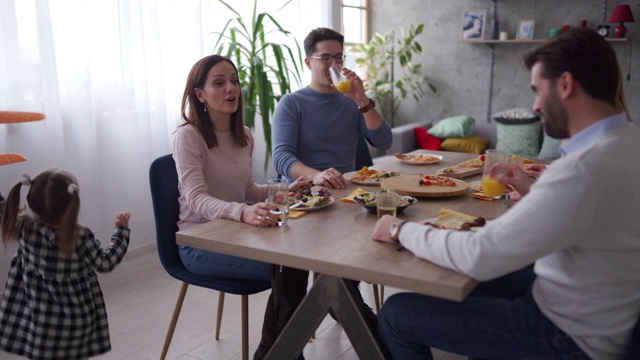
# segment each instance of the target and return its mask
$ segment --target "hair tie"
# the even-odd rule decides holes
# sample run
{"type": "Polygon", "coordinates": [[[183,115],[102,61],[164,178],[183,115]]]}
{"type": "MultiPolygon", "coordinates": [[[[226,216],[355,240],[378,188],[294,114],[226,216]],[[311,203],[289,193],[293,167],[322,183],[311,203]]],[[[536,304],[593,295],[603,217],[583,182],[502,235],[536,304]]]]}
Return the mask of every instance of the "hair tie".
{"type": "Polygon", "coordinates": [[[32,182],[32,181],[28,174],[24,174],[22,175],[23,179],[21,181],[22,185],[29,186],[30,186],[32,182]]]}
{"type": "Polygon", "coordinates": [[[67,190],[69,194],[73,195],[74,191],[76,193],[79,193],[79,188],[77,184],[72,183],[68,186],[67,190]]]}

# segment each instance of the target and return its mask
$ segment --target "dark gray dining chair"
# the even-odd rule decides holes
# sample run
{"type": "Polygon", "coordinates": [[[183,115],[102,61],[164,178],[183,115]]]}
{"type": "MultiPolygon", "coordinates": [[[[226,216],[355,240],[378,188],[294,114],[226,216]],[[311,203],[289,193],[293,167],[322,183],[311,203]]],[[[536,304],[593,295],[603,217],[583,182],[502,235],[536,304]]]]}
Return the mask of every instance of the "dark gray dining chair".
{"type": "Polygon", "coordinates": [[[242,329],[242,360],[248,360],[248,295],[264,291],[271,287],[270,282],[265,281],[234,279],[204,276],[191,273],[184,266],[180,258],[176,241],[177,223],[179,219],[179,201],[178,178],[175,163],[171,154],[156,158],[152,163],[149,170],[149,178],[155,222],[157,246],[158,252],[162,265],[169,275],[183,282],[178,297],[163,347],[160,359],[165,360],[189,284],[220,291],[216,323],[215,340],[219,339],[220,329],[225,293],[241,295],[242,329]]]}

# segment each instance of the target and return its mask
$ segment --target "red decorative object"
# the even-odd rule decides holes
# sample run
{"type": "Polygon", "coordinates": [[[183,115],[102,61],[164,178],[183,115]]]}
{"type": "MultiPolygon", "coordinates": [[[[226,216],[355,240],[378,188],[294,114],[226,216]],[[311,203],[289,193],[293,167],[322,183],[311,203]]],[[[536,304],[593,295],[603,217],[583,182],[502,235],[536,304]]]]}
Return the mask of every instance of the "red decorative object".
{"type": "Polygon", "coordinates": [[[416,139],[416,143],[419,148],[429,150],[441,150],[441,145],[444,140],[436,137],[428,133],[426,128],[422,127],[415,127],[414,131],[416,139]]]}
{"type": "Polygon", "coordinates": [[[618,22],[619,24],[614,30],[614,38],[624,38],[627,30],[623,23],[626,22],[634,22],[634,18],[631,9],[629,5],[617,5],[614,10],[609,22],[618,22]]]}

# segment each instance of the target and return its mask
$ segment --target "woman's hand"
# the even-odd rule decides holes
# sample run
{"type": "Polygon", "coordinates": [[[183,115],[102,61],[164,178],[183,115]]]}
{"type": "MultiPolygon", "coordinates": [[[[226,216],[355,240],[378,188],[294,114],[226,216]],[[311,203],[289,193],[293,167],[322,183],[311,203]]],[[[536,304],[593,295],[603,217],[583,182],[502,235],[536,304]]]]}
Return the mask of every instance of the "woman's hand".
{"type": "Polygon", "coordinates": [[[121,227],[127,227],[128,229],[128,224],[131,216],[131,212],[122,212],[116,215],[115,225],[121,227]]]}
{"type": "Polygon", "coordinates": [[[298,178],[293,182],[289,185],[289,190],[292,191],[297,191],[303,189],[308,189],[312,187],[312,181],[308,180],[305,176],[301,176],[298,178]]]}
{"type": "Polygon", "coordinates": [[[241,217],[241,221],[252,225],[259,226],[272,226],[277,225],[278,215],[272,214],[268,211],[277,209],[276,205],[262,202],[253,205],[247,206],[243,211],[241,217]]]}

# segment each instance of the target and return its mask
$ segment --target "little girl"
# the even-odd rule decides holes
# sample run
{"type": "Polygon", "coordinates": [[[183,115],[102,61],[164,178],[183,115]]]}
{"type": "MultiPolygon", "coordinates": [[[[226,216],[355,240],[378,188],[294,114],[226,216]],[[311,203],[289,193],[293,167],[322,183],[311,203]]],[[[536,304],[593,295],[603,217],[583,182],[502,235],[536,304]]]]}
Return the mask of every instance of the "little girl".
{"type": "Polygon", "coordinates": [[[85,359],[107,352],[111,349],[105,304],[95,271],[103,273],[112,271],[122,260],[128,247],[130,230],[127,228],[131,213],[125,212],[116,215],[116,227],[108,247],[104,250],[91,231],[77,223],[80,205],[79,190],[76,178],[66,170],[50,169],[44,171],[31,180],[27,175],[11,189],[4,205],[0,202],[0,231],[5,248],[11,239],[19,242],[19,247],[12,261],[0,309],[0,350],[34,359],[85,359]],[[30,186],[27,196],[29,214],[19,208],[21,186],[30,186]]]}

